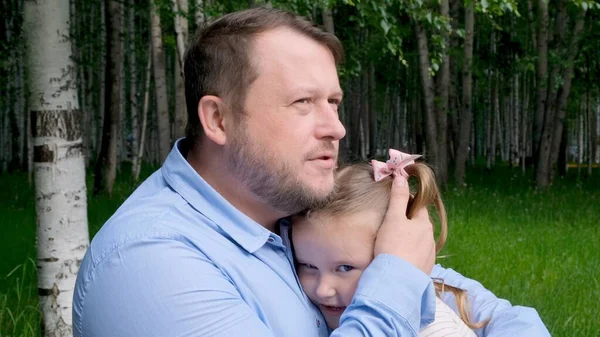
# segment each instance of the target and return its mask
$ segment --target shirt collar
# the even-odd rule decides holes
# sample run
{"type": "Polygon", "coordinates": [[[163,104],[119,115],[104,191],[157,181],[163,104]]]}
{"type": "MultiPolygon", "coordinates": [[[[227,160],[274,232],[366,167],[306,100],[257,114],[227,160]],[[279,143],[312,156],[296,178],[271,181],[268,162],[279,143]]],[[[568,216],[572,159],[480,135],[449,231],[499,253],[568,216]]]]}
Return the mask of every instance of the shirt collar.
{"type": "Polygon", "coordinates": [[[265,244],[272,233],[268,230],[241,212],[232,205],[201,177],[187,161],[184,156],[187,152],[184,138],[177,140],[161,169],[162,174],[167,184],[196,210],[208,218],[224,231],[230,238],[250,253],[254,253],[265,244]]]}

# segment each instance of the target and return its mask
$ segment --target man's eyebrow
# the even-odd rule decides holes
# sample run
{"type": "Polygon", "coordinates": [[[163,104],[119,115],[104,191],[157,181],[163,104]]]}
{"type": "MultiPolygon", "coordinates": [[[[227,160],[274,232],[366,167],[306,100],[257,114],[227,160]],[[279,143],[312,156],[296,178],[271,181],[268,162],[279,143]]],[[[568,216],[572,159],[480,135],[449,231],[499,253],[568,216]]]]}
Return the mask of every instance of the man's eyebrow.
{"type": "MultiPolygon", "coordinates": [[[[299,86],[291,89],[290,91],[293,95],[306,94],[314,95],[318,94],[320,90],[319,89],[315,87],[303,86],[299,86]]],[[[336,89],[328,96],[331,97],[338,97],[341,99],[344,97],[344,93],[342,89],[336,89]]]]}
{"type": "Polygon", "coordinates": [[[339,89],[341,90],[337,90],[330,96],[332,96],[336,97],[335,96],[339,97],[340,101],[341,100],[344,98],[344,94],[343,90],[339,89]]]}

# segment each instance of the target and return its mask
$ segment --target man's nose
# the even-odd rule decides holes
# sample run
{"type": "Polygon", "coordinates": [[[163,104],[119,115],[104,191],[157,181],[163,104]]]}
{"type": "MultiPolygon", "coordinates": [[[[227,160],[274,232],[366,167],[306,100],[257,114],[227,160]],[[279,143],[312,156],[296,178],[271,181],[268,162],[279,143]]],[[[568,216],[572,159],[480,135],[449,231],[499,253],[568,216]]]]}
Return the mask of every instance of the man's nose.
{"type": "Polygon", "coordinates": [[[346,132],[345,128],[341,122],[338,113],[335,109],[330,103],[319,105],[317,128],[317,138],[321,139],[326,138],[333,140],[340,140],[345,136],[346,132]]]}

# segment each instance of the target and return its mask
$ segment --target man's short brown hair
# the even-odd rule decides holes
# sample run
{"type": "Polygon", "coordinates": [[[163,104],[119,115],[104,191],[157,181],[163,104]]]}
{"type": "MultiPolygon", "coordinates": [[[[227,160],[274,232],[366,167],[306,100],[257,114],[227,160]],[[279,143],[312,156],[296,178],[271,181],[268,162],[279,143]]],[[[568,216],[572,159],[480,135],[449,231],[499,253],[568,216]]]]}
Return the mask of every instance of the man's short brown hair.
{"type": "Polygon", "coordinates": [[[200,123],[197,110],[200,99],[206,95],[214,95],[222,98],[227,102],[235,114],[242,112],[246,97],[248,87],[257,78],[258,74],[252,62],[251,57],[253,39],[259,34],[266,31],[282,27],[290,28],[313,39],[327,47],[331,51],[337,65],[343,60],[343,49],[339,40],[332,34],[326,32],[306,19],[283,10],[266,8],[254,8],[228,14],[223,16],[204,28],[200,29],[185,54],[184,63],[185,92],[188,115],[188,121],[186,129],[186,139],[192,143],[202,134],[202,127],[200,123]]]}

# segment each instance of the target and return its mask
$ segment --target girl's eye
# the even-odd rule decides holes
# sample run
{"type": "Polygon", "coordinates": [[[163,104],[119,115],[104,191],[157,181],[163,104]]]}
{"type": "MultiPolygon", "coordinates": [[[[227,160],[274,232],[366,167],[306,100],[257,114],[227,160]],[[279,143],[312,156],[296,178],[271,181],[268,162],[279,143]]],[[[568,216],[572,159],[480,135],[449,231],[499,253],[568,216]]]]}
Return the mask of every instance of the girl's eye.
{"type": "Polygon", "coordinates": [[[343,272],[348,272],[356,268],[353,267],[348,265],[342,265],[338,267],[338,271],[343,272]]]}
{"type": "Polygon", "coordinates": [[[310,269],[316,269],[316,267],[310,264],[303,263],[299,263],[300,266],[303,267],[310,269]]]}
{"type": "Polygon", "coordinates": [[[338,106],[342,103],[337,99],[329,99],[328,102],[330,104],[332,104],[336,106],[338,106]]]}

